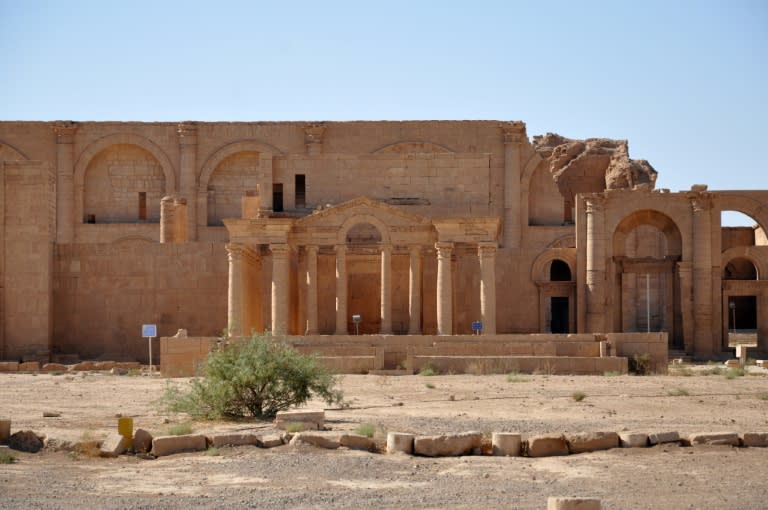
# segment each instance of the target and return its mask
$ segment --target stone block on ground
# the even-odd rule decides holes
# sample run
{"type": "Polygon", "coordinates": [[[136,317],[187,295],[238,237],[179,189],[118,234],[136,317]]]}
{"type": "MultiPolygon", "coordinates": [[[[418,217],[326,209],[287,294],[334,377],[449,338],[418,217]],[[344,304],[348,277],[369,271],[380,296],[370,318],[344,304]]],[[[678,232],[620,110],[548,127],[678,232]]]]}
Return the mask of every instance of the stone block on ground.
{"type": "Polygon", "coordinates": [[[601,499],[593,498],[564,497],[548,497],[547,510],[602,510],[601,499]]]}
{"type": "Polygon", "coordinates": [[[304,430],[323,430],[324,426],[325,415],[324,411],[289,410],[290,411],[281,411],[276,414],[275,423],[278,429],[284,430],[292,424],[301,424],[304,430]]]}
{"type": "Polygon", "coordinates": [[[337,449],[340,445],[340,435],[337,433],[311,432],[306,431],[294,434],[289,443],[294,446],[304,444],[306,444],[321,448],[330,449],[337,449]]]}
{"type": "Polygon", "coordinates": [[[527,440],[527,453],[529,457],[565,456],[570,454],[564,435],[558,436],[536,436],[532,437],[527,440]]]}
{"type": "Polygon", "coordinates": [[[768,447],[768,433],[744,433],[742,442],[743,446],[750,447],[768,447]]]}
{"type": "Polygon", "coordinates": [[[740,360],[736,359],[730,359],[725,361],[725,366],[729,368],[739,368],[741,365],[740,360]]]}
{"type": "Polygon", "coordinates": [[[425,436],[417,436],[414,440],[414,454],[433,457],[444,456],[455,456],[471,454],[477,448],[481,448],[483,436],[481,432],[473,432],[467,432],[447,435],[425,436]]]}
{"type": "Polygon", "coordinates": [[[342,434],[339,438],[340,445],[351,449],[372,451],[375,450],[376,445],[374,439],[358,434],[342,434]]]}
{"type": "Polygon", "coordinates": [[[688,440],[691,445],[722,445],[739,446],[740,442],[738,433],[734,432],[722,432],[718,433],[697,433],[688,435],[688,440]]]}
{"type": "Polygon", "coordinates": [[[116,457],[127,451],[125,437],[118,433],[112,433],[102,443],[100,447],[100,453],[102,457],[116,457]]]}
{"type": "Polygon", "coordinates": [[[567,442],[570,453],[574,454],[590,452],[615,448],[619,447],[619,437],[617,433],[613,432],[589,432],[585,433],[573,434],[567,436],[567,442]]]}
{"type": "Polygon", "coordinates": [[[11,435],[10,431],[11,429],[11,419],[6,419],[0,418],[0,443],[5,443],[11,435]]]}
{"type": "Polygon", "coordinates": [[[222,433],[209,436],[211,445],[215,447],[226,446],[259,445],[262,439],[260,435],[249,432],[244,433],[222,433]]]}
{"type": "Polygon", "coordinates": [[[66,365],[59,363],[47,363],[42,366],[42,370],[46,372],[66,372],[68,369],[66,365]]]}
{"type": "Polygon", "coordinates": [[[387,453],[402,453],[411,454],[413,453],[414,441],[415,437],[413,434],[396,432],[388,432],[387,436],[386,449],[387,453]]]}
{"type": "Polygon", "coordinates": [[[10,362],[12,361],[0,361],[0,372],[17,372],[19,369],[19,363],[16,361],[10,362]]]}
{"type": "Polygon", "coordinates": [[[277,434],[270,434],[261,437],[261,442],[257,445],[263,448],[272,448],[280,446],[284,444],[283,440],[281,436],[277,434]]]}
{"type": "Polygon", "coordinates": [[[648,434],[642,433],[619,433],[621,447],[626,448],[631,448],[644,447],[648,446],[648,434]]]}
{"type": "Polygon", "coordinates": [[[665,432],[660,432],[650,433],[648,437],[650,445],[655,445],[659,444],[679,442],[680,438],[678,431],[667,431],[665,432]]]}
{"type": "Polygon", "coordinates": [[[40,367],[40,363],[37,361],[26,361],[19,364],[18,369],[19,371],[28,372],[35,372],[39,371],[40,367]]]}
{"type": "Polygon", "coordinates": [[[138,428],[134,433],[132,443],[132,447],[134,452],[139,453],[147,453],[151,450],[152,446],[153,437],[149,432],[144,429],[138,428]]]}
{"type": "Polygon", "coordinates": [[[116,375],[123,376],[128,374],[128,369],[123,368],[119,367],[112,367],[114,368],[110,369],[110,374],[112,375],[116,375]]]}
{"type": "Polygon", "coordinates": [[[520,456],[522,442],[520,434],[512,433],[492,433],[492,447],[493,455],[498,456],[520,456]]]}
{"type": "Polygon", "coordinates": [[[11,435],[8,439],[7,443],[9,447],[15,450],[30,453],[38,453],[44,446],[43,440],[32,431],[30,430],[26,430],[24,431],[19,431],[11,435]]]}
{"type": "Polygon", "coordinates": [[[157,457],[169,455],[186,451],[199,451],[207,449],[207,441],[205,436],[201,434],[187,434],[189,435],[165,436],[155,437],[152,441],[152,448],[151,453],[157,457]]]}

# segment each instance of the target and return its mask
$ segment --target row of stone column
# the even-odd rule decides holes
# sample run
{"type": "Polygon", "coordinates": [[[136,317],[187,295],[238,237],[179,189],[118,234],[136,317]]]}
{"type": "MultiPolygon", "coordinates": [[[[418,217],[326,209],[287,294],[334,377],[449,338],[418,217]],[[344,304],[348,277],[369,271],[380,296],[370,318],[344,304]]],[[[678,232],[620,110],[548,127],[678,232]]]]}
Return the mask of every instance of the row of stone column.
{"type": "MultiPolygon", "coordinates": [[[[272,262],[271,302],[272,330],[275,334],[284,334],[288,332],[290,297],[290,247],[286,244],[271,244],[272,262]]],[[[452,261],[453,243],[436,243],[438,260],[437,277],[437,327],[439,335],[451,335],[453,319],[453,288],[452,261]]],[[[478,247],[481,280],[480,287],[481,318],[485,334],[496,334],[495,263],[496,243],[480,243],[478,247]]],[[[245,289],[243,285],[243,257],[248,249],[238,244],[227,244],[229,262],[228,325],[233,332],[239,331],[242,326],[245,289]]],[[[420,246],[412,246],[409,250],[409,335],[418,335],[422,333],[421,315],[422,301],[421,287],[423,260],[420,246]]],[[[305,249],[306,257],[306,335],[318,335],[318,292],[317,257],[319,249],[318,245],[306,245],[305,249]]],[[[336,245],[335,249],[336,257],[335,271],[336,289],[336,322],[335,335],[347,335],[347,294],[346,245],[336,245]]],[[[382,246],[381,251],[381,285],[380,334],[392,334],[392,283],[391,266],[392,246],[382,246]]]]}

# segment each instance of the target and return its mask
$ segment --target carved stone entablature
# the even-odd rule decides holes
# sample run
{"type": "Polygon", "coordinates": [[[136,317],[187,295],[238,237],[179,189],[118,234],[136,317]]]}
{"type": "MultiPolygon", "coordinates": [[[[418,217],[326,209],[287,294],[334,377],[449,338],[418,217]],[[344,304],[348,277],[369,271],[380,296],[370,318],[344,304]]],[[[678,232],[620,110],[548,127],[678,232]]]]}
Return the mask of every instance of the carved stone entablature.
{"type": "Polygon", "coordinates": [[[520,121],[512,121],[502,125],[501,127],[503,132],[504,143],[521,143],[526,137],[526,127],[524,122],[520,121]]]}
{"type": "Polygon", "coordinates": [[[707,191],[705,186],[703,190],[701,190],[692,188],[692,191],[688,192],[687,195],[690,201],[694,213],[704,212],[710,210],[712,207],[715,194],[707,191]]]}
{"type": "Polygon", "coordinates": [[[593,194],[588,194],[584,196],[586,206],[586,210],[587,214],[589,214],[603,211],[605,206],[605,195],[601,193],[595,193],[593,194]]]}
{"type": "Polygon", "coordinates": [[[80,125],[73,121],[55,121],[52,126],[52,129],[56,135],[58,144],[69,144],[73,143],[75,134],[80,125]]]}

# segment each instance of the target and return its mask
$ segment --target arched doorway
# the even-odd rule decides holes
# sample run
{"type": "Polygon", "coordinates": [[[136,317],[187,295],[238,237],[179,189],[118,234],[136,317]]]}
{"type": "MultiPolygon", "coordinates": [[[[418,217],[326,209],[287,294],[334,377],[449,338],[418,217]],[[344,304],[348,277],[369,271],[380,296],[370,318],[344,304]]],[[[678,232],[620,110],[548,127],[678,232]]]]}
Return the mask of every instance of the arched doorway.
{"type": "MultiPolygon", "coordinates": [[[[569,319],[570,297],[557,295],[550,298],[549,305],[549,331],[558,334],[566,334],[570,332],[569,319]]],[[[550,269],[550,282],[571,282],[571,272],[568,265],[564,260],[556,259],[551,262],[550,269]]]]}
{"type": "Polygon", "coordinates": [[[351,318],[357,314],[362,318],[358,326],[360,334],[374,334],[379,333],[381,326],[380,312],[381,308],[381,253],[382,235],[378,228],[369,222],[358,223],[348,230],[346,234],[348,293],[348,329],[352,334],[357,330],[351,318]]]}
{"type": "Polygon", "coordinates": [[[728,339],[729,347],[733,347],[732,342],[734,335],[738,335],[741,341],[749,341],[749,337],[754,336],[754,343],[757,343],[758,315],[758,297],[760,290],[756,286],[759,274],[757,268],[751,260],[745,257],[735,257],[728,261],[723,270],[723,312],[725,319],[723,323],[727,330],[724,337],[728,339]]]}
{"type": "Polygon", "coordinates": [[[575,283],[573,276],[576,262],[575,257],[575,248],[550,248],[539,256],[534,263],[531,276],[538,288],[539,294],[539,325],[538,332],[543,333],[566,334],[576,331],[575,314],[575,283]]]}
{"type": "Polygon", "coordinates": [[[622,332],[668,332],[670,347],[683,348],[682,319],[680,300],[680,281],[676,266],[682,255],[682,237],[679,229],[672,219],[657,210],[640,210],[626,217],[616,228],[613,238],[613,248],[616,273],[614,295],[619,305],[615,309],[614,322],[622,332]]]}

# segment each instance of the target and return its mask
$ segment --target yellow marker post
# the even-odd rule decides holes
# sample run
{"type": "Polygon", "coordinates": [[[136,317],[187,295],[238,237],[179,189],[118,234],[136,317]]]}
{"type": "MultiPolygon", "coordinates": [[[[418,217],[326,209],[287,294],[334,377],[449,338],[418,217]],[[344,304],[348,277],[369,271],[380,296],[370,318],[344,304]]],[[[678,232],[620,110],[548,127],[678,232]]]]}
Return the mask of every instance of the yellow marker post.
{"type": "Polygon", "coordinates": [[[133,419],[129,417],[122,417],[118,419],[118,433],[124,437],[126,449],[132,449],[133,425],[133,419]]]}

